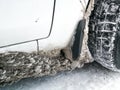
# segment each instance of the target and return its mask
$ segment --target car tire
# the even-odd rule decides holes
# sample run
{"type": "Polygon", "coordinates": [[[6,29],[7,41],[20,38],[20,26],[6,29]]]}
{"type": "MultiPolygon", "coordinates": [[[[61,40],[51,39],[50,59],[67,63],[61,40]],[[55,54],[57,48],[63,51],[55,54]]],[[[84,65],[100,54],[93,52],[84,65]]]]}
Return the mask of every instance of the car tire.
{"type": "Polygon", "coordinates": [[[91,14],[89,23],[88,46],[91,53],[95,61],[96,61],[105,67],[112,70],[116,71],[120,71],[120,1],[118,0],[95,0],[94,10],[93,10],[91,14]]]}

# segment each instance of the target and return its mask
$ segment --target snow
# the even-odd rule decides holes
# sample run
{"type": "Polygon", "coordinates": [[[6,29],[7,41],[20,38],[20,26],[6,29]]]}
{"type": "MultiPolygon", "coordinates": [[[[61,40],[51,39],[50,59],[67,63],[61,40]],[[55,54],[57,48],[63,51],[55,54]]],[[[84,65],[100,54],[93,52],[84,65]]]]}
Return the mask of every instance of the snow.
{"type": "Polygon", "coordinates": [[[120,90],[120,84],[119,86],[120,80],[120,74],[116,72],[113,72],[109,70],[104,68],[98,64],[96,63],[91,63],[93,64],[88,64],[83,67],[83,68],[72,71],[61,72],[54,76],[47,76],[40,78],[32,78],[24,79],[10,86],[7,86],[0,88],[0,90],[120,90]]]}

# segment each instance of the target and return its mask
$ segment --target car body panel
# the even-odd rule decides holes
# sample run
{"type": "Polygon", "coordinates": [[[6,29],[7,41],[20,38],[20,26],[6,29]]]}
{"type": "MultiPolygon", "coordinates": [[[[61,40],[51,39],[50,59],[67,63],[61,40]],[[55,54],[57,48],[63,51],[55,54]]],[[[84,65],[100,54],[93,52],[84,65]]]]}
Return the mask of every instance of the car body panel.
{"type": "MultiPolygon", "coordinates": [[[[4,3],[3,4],[1,7],[5,7],[3,8],[1,8],[0,11],[2,11],[2,16],[0,15],[2,21],[0,21],[0,32],[1,30],[0,37],[0,46],[2,46],[17,43],[27,41],[44,37],[48,35],[50,28],[50,27],[52,16],[53,0],[25,0],[27,1],[21,0],[10,0],[8,3],[7,0],[6,0],[4,1],[0,1],[0,3],[4,3]],[[12,18],[9,16],[13,15],[12,18]],[[44,8],[44,9],[42,8],[43,6],[44,8]],[[43,18],[41,17],[42,15],[43,17],[43,18]]],[[[55,14],[54,19],[53,25],[52,32],[49,38],[42,40],[40,40],[38,41],[40,50],[49,50],[59,48],[63,48],[67,46],[71,39],[73,35],[77,25],[79,21],[83,18],[83,14],[85,9],[82,5],[79,0],[56,0],[55,14]]],[[[7,51],[26,51],[24,52],[36,51],[37,47],[37,43],[35,40],[32,44],[32,42],[20,44],[8,47],[2,48],[0,48],[0,52],[7,51]]],[[[85,7],[88,4],[84,4],[85,7]]],[[[86,0],[87,3],[88,0],[86,0]]]]}
{"type": "Polygon", "coordinates": [[[44,37],[48,35],[51,23],[52,12],[53,4],[53,0],[20,0],[1,0],[0,3],[0,36],[0,42],[0,46],[2,46],[16,43],[20,42],[27,41],[35,39],[44,37]]]}

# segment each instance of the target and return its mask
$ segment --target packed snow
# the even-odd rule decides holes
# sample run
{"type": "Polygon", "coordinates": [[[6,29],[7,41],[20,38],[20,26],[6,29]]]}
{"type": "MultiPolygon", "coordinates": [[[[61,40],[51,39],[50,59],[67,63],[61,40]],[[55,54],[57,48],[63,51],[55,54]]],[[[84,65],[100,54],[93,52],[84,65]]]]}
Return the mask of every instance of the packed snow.
{"type": "Polygon", "coordinates": [[[24,79],[14,84],[9,86],[1,87],[0,90],[120,90],[120,84],[119,86],[120,80],[120,73],[114,72],[111,71],[107,69],[96,63],[91,63],[93,64],[88,64],[83,67],[84,68],[73,70],[74,71],[69,71],[61,72],[54,76],[47,76],[40,78],[30,78],[24,79]]]}

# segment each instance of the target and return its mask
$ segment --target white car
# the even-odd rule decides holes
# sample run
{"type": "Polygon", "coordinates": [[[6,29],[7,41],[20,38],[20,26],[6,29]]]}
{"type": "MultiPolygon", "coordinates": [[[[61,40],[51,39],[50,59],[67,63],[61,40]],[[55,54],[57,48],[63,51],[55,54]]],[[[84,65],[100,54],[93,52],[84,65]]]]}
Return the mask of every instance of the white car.
{"type": "Polygon", "coordinates": [[[84,10],[79,0],[57,0],[56,3],[55,8],[55,12],[53,12],[54,2],[54,0],[26,0],[28,1],[20,0],[16,0],[18,1],[13,0],[7,1],[9,0],[3,0],[5,1],[0,1],[0,33],[0,52],[13,51],[24,51],[26,52],[37,51],[37,44],[40,50],[49,49],[62,48],[66,47],[66,46],[70,40],[75,30],[78,23],[83,17],[84,10]]]}
{"type": "Polygon", "coordinates": [[[76,67],[80,67],[85,63],[87,63],[93,61],[90,55],[90,53],[87,46],[87,35],[88,29],[87,27],[88,23],[88,19],[89,13],[87,12],[87,8],[93,6],[87,3],[91,1],[85,0],[31,0],[1,0],[0,3],[0,58],[0,84],[18,80],[19,77],[19,79],[27,77],[36,76],[41,76],[50,74],[58,71],[70,69],[74,69],[76,67]],[[58,63],[59,61],[59,69],[57,69],[58,65],[53,63],[58,63]],[[47,66],[43,66],[47,63],[47,66]],[[53,69],[54,68],[52,66],[57,67],[53,69]],[[29,74],[32,72],[34,74],[29,74]],[[42,63],[42,65],[38,64],[42,63]]]}
{"type": "MultiPolygon", "coordinates": [[[[99,35],[94,32],[94,30],[98,30],[93,26],[97,27],[99,18],[96,18],[97,14],[99,16],[96,12],[100,12],[99,11],[95,11],[97,6],[97,10],[98,9],[107,2],[101,1],[100,4],[101,5],[97,5],[99,1],[95,0],[95,4],[94,5],[94,0],[1,0],[0,3],[0,73],[0,84],[8,82],[27,77],[36,76],[41,76],[51,74],[51,73],[63,70],[68,70],[73,69],[77,67],[81,67],[84,63],[88,63],[93,61],[94,59],[100,63],[104,66],[110,69],[119,71],[114,64],[116,63],[108,63],[110,60],[114,60],[115,59],[110,59],[109,61],[103,60],[102,56],[104,56],[104,53],[100,54],[101,56],[99,56],[99,52],[97,53],[97,46],[95,45],[103,45],[95,42],[100,42],[100,38],[98,41],[93,40],[95,39],[94,35],[99,35]],[[90,12],[94,9],[95,12],[92,13],[90,12]],[[93,19],[95,23],[91,23],[93,19]],[[90,13],[92,15],[91,16],[89,20],[90,13]],[[59,62],[59,65],[55,64],[59,62]],[[88,24],[90,25],[92,26],[88,26],[88,24]],[[53,68],[54,65],[54,70],[53,68]],[[89,22],[90,19],[90,23],[89,22]]],[[[102,51],[104,47],[100,47],[102,48],[98,48],[102,51]]],[[[101,10],[105,10],[107,8],[102,8],[101,10]]],[[[117,4],[114,2],[110,2],[115,4],[117,4]]],[[[109,38],[108,36],[107,39],[109,38]]],[[[107,53],[106,51],[105,54],[107,53]]]]}
{"type": "Polygon", "coordinates": [[[72,50],[72,54],[76,52],[77,53],[72,56],[77,58],[79,56],[81,51],[83,38],[84,34],[84,30],[87,25],[86,24],[85,16],[85,11],[88,4],[88,0],[82,0],[84,1],[76,0],[62,0],[58,1],[54,0],[35,0],[23,1],[25,0],[17,1],[13,1],[15,0],[7,1],[5,0],[0,2],[0,13],[1,11],[0,18],[0,42],[0,52],[4,53],[7,52],[15,52],[13,51],[22,52],[29,52],[27,53],[34,52],[38,52],[42,50],[47,51],[59,49],[59,50],[71,48],[72,50]],[[78,37],[75,35],[76,31],[78,35],[80,35],[77,41],[73,40],[73,39],[78,37]],[[83,29],[83,31],[81,30],[79,29],[83,29]]]}

